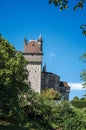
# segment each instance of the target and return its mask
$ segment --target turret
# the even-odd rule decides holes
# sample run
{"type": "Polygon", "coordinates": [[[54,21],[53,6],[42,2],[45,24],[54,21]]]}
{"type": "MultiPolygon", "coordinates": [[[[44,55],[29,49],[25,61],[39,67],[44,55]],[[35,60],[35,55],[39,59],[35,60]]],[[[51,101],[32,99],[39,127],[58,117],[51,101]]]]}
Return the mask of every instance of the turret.
{"type": "Polygon", "coordinates": [[[27,47],[27,40],[28,39],[24,38],[24,49],[25,47],[26,45],[27,47]]]}
{"type": "Polygon", "coordinates": [[[41,33],[37,41],[38,45],[39,45],[40,51],[42,51],[42,47],[43,39],[42,41],[42,36],[41,33]]]}
{"type": "Polygon", "coordinates": [[[46,62],[45,65],[43,67],[43,72],[46,73],[46,62]]]}

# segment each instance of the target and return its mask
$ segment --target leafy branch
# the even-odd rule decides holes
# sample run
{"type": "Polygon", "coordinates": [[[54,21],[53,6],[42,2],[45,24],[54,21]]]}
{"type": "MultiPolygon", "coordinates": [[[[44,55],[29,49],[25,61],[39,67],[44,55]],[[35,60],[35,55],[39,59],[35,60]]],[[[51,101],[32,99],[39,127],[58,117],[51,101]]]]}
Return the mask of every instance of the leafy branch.
{"type": "MultiPolygon", "coordinates": [[[[59,10],[62,11],[65,9],[68,9],[68,6],[69,0],[49,0],[49,4],[53,4],[57,7],[59,7],[59,10]]],[[[76,0],[77,2],[77,3],[74,7],[74,11],[76,11],[79,7],[79,9],[83,9],[84,5],[85,7],[86,0],[76,0]]],[[[82,33],[85,37],[86,35],[86,24],[82,24],[80,27],[82,31],[82,33]]]]}

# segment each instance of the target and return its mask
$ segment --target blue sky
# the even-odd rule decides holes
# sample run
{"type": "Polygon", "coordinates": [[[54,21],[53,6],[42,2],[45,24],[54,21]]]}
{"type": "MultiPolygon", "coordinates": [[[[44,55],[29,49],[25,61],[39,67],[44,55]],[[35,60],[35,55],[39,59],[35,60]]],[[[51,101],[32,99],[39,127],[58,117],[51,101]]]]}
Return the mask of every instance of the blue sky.
{"type": "Polygon", "coordinates": [[[85,37],[81,34],[80,25],[84,23],[86,23],[86,10],[85,12],[86,7],[82,10],[73,11],[73,7],[75,3],[74,0],[69,3],[69,8],[66,12],[65,10],[61,12],[54,6],[48,4],[48,0],[0,0],[0,32],[3,36],[5,38],[11,43],[14,45],[17,50],[23,50],[24,44],[24,37],[28,38],[27,39],[27,40],[38,39],[38,38],[41,32],[43,39],[43,52],[44,50],[43,65],[46,61],[47,67],[47,71],[52,72],[60,76],[62,81],[66,81],[71,84],[71,88],[70,99],[72,99],[75,95],[80,97],[83,95],[84,91],[82,90],[82,86],[80,86],[81,81],[80,76],[80,72],[85,68],[85,64],[80,61],[79,58],[85,51],[86,53],[86,37],[85,37]]]}

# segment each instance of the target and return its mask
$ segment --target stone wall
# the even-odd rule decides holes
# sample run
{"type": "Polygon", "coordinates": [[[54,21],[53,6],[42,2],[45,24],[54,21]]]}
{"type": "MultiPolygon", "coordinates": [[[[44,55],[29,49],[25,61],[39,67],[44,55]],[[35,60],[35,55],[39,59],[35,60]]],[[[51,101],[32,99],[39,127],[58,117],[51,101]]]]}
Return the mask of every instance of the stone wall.
{"type": "Polygon", "coordinates": [[[52,73],[46,72],[42,72],[42,83],[41,84],[42,90],[46,88],[55,88],[53,89],[57,90],[59,85],[60,77],[52,73]]]}
{"type": "Polygon", "coordinates": [[[24,56],[26,59],[26,60],[30,62],[30,61],[33,62],[42,62],[42,54],[32,54],[34,53],[30,54],[26,53],[28,54],[24,54],[24,56]]]}
{"type": "Polygon", "coordinates": [[[41,85],[42,89],[41,87],[42,90],[48,88],[53,88],[55,90],[60,92],[62,98],[66,100],[69,100],[69,96],[70,88],[67,83],[68,82],[60,81],[60,76],[59,76],[55,74],[44,71],[42,73],[42,80],[41,85]]]}
{"type": "Polygon", "coordinates": [[[40,94],[41,88],[41,64],[28,64],[27,66],[28,74],[29,72],[28,79],[28,83],[30,83],[31,87],[35,92],[39,92],[40,94]]]}

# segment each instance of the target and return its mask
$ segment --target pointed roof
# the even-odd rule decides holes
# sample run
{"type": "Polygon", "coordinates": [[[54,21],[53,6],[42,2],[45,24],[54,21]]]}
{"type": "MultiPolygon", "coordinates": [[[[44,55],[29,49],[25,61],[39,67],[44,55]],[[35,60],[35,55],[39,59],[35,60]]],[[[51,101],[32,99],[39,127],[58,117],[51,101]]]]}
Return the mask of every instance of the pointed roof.
{"type": "Polygon", "coordinates": [[[36,41],[33,40],[31,41],[26,45],[24,49],[24,53],[42,53],[40,50],[39,46],[36,41]]]}
{"type": "Polygon", "coordinates": [[[46,73],[47,72],[46,69],[46,62],[45,65],[43,67],[43,72],[46,73]]]}
{"type": "Polygon", "coordinates": [[[38,42],[42,42],[43,40],[42,41],[42,36],[41,33],[37,41],[38,42]]]}

